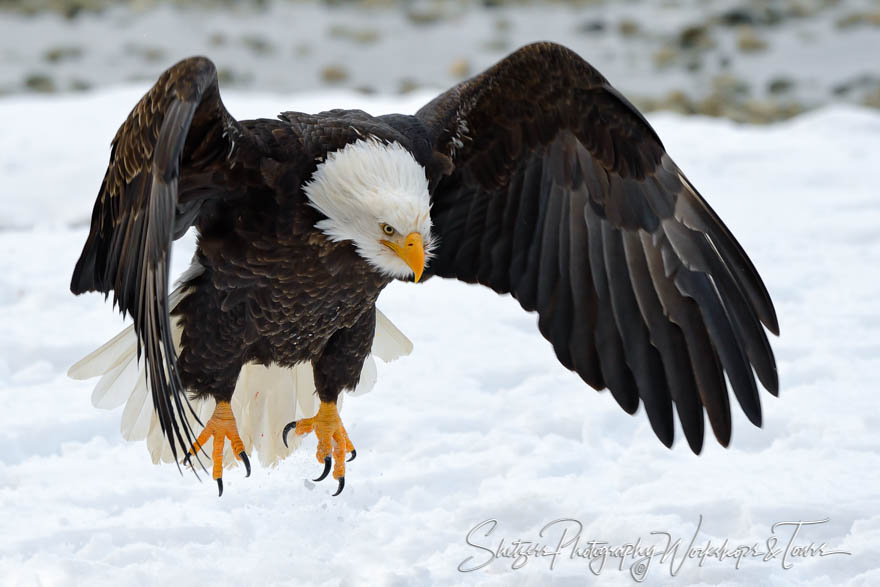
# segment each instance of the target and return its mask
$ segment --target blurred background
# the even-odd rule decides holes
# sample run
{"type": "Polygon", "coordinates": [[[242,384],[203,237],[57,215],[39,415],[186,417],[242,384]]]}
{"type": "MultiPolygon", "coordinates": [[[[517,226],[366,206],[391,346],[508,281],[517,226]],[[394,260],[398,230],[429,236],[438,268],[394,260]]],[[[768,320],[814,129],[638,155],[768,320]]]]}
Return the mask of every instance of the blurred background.
{"type": "Polygon", "coordinates": [[[880,0],[625,0],[521,1],[501,0],[219,1],[129,0],[0,0],[0,94],[78,92],[135,82],[152,83],[160,72],[184,56],[204,54],[216,61],[224,88],[280,92],[333,89],[385,95],[405,94],[421,89],[442,89],[485,68],[523,44],[536,40],[553,40],[574,48],[643,109],[705,114],[756,123],[777,121],[837,100],[880,108],[880,0]]]}

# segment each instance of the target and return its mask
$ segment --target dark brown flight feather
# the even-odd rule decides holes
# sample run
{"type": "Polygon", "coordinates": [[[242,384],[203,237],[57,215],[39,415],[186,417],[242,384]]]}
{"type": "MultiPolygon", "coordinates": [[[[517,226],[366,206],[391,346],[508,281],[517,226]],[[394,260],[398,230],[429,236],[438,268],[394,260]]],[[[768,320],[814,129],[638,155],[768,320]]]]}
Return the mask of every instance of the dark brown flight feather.
{"type": "Polygon", "coordinates": [[[660,140],[643,116],[590,65],[566,47],[540,42],[521,49],[483,73],[450,89],[417,112],[435,149],[451,158],[454,168],[434,183],[432,217],[441,241],[427,273],[485,285],[515,297],[525,309],[538,311],[540,332],[552,343],[559,361],[597,389],[608,387],[620,406],[632,414],[641,400],[657,437],[668,446],[673,441],[672,404],[676,407],[688,444],[699,453],[703,436],[703,407],[719,442],[727,446],[731,430],[724,372],[749,420],[760,426],[761,412],[752,369],[771,394],[779,391],[776,366],[764,329],[779,334],[774,307],[756,270],[730,232],[668,156],[660,140]]]}
{"type": "Polygon", "coordinates": [[[76,294],[95,290],[109,293],[112,289],[114,304],[133,317],[141,351],[145,353],[153,400],[164,434],[170,439],[175,458],[177,446],[189,446],[195,438],[182,414],[186,397],[183,393],[172,339],[168,306],[169,257],[171,241],[184,233],[200,203],[200,194],[192,198],[178,190],[182,157],[205,171],[223,159],[232,146],[230,137],[241,132],[221,104],[214,65],[205,58],[192,58],[165,72],[135,107],[113,140],[109,165],[93,211],[90,234],[72,276],[71,291],[76,294]],[[196,148],[184,149],[188,136],[199,137],[196,148]]]}

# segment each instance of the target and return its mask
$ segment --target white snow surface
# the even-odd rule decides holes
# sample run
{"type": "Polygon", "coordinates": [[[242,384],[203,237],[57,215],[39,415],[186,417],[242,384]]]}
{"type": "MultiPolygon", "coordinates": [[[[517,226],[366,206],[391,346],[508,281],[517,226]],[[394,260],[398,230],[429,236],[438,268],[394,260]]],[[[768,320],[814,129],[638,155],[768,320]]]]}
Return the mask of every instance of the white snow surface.
{"type": "MultiPolygon", "coordinates": [[[[342,416],[358,451],[342,495],[333,499],[334,481],[310,482],[320,471],[312,435],[295,454],[271,470],[255,464],[249,480],[240,467],[225,471],[225,495],[218,500],[215,486],[169,466],[153,466],[143,444],[126,443],[119,435],[120,411],[97,411],[88,400],[94,382],[76,382],[64,376],[68,366],[116,333],[124,323],[100,295],[71,296],[69,277],[87,233],[90,211],[106,165],[111,137],[145,87],[82,95],[0,99],[0,584],[101,586],[173,584],[261,585],[631,585],[635,558],[609,559],[602,570],[563,547],[551,569],[551,557],[489,559],[487,550],[519,539],[557,548],[562,529],[559,524],[539,534],[552,520],[573,519],[582,523],[581,554],[591,538],[617,546],[641,540],[640,546],[658,545],[645,584],[708,585],[880,585],[880,317],[880,202],[876,178],[880,148],[880,114],[852,107],[834,106],[765,128],[659,113],[650,117],[670,153],[732,229],[765,279],[778,311],[783,336],[773,340],[781,377],[780,399],[762,391],[765,427],[757,429],[734,407],[734,435],[729,450],[707,438],[702,456],[693,456],[679,433],[671,451],[655,438],[642,411],[630,418],[606,392],[597,393],[559,365],[537,330],[535,317],[485,288],[436,279],[422,285],[393,284],[380,296],[380,307],[416,344],[413,355],[379,367],[379,382],[371,395],[347,398],[342,416]],[[829,520],[802,529],[794,544],[850,552],[823,556],[783,555],[720,560],[681,557],[700,523],[694,546],[767,546],[775,522],[829,520]],[[651,532],[667,532],[683,542],[674,560],[659,560],[666,538],[651,532]],[[498,520],[494,533],[476,532],[467,544],[467,532],[489,518],[498,520]],[[458,570],[462,566],[487,565],[466,574],[458,570]]],[[[373,113],[415,110],[429,94],[394,99],[343,94],[258,95],[224,94],[231,112],[238,117],[274,116],[277,111],[359,107],[373,113]]],[[[184,269],[194,245],[190,234],[176,245],[175,272],[184,269]]],[[[777,550],[786,547],[791,530],[776,529],[777,550]]]]}

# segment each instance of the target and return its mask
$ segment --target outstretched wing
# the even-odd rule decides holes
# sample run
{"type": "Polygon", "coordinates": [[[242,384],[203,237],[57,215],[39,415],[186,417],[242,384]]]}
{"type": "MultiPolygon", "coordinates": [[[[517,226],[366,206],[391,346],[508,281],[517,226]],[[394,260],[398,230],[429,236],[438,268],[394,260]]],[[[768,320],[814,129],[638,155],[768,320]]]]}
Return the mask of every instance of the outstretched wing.
{"type": "Polygon", "coordinates": [[[92,213],[90,234],[72,275],[71,292],[78,294],[90,291],[113,292],[114,304],[133,317],[140,350],[144,352],[153,400],[163,430],[177,459],[177,447],[189,447],[194,437],[186,418],[182,417],[186,399],[179,377],[172,337],[168,306],[169,255],[172,239],[179,238],[194,221],[203,203],[212,198],[227,197],[237,191],[231,156],[241,159],[248,148],[247,132],[228,114],[220,99],[215,66],[207,58],[195,57],[184,60],[167,70],[134,108],[113,139],[110,162],[92,213]]]}
{"type": "Polygon", "coordinates": [[[500,293],[511,293],[527,311],[539,311],[539,330],[552,343],[559,361],[597,389],[608,387],[620,406],[632,414],[642,401],[657,437],[669,447],[673,440],[673,401],[691,449],[702,450],[704,407],[719,443],[728,445],[731,429],[725,373],[743,410],[752,422],[760,427],[761,409],[752,369],[770,393],[778,393],[777,369],[763,326],[778,335],[778,324],[772,302],[755,268],[735,238],[666,153],[658,137],[642,115],[591,66],[565,47],[543,43],[524,47],[480,75],[449,90],[421,109],[416,115],[427,128],[437,158],[448,158],[445,175],[433,177],[432,218],[440,243],[426,272],[488,286],[500,293]]]}

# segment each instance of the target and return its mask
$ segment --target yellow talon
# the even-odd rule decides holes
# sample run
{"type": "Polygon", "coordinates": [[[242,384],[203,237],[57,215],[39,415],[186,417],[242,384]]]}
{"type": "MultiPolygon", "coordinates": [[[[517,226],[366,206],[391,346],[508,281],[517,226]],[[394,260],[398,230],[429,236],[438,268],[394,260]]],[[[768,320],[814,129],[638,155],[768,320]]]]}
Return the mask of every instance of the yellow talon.
{"type": "MultiPolygon", "coordinates": [[[[304,435],[314,431],[318,440],[316,459],[322,463],[328,463],[328,459],[332,454],[334,479],[340,480],[340,490],[344,483],[345,467],[345,455],[349,452],[354,452],[354,447],[343,425],[338,413],[336,402],[321,402],[316,416],[295,422],[294,432],[298,435],[304,435]]],[[[287,427],[284,432],[284,439],[286,442],[286,433],[291,428],[287,427]]],[[[319,479],[323,479],[323,474],[319,479]]]]}
{"type": "Polygon", "coordinates": [[[212,476],[217,481],[220,495],[222,495],[223,487],[222,483],[223,453],[226,438],[231,441],[234,454],[238,460],[242,460],[246,468],[246,476],[250,475],[250,464],[243,443],[238,432],[233,412],[230,403],[225,401],[218,401],[211,417],[198,437],[189,452],[186,459],[200,451],[208,439],[213,437],[212,457],[213,465],[212,476]]]}

